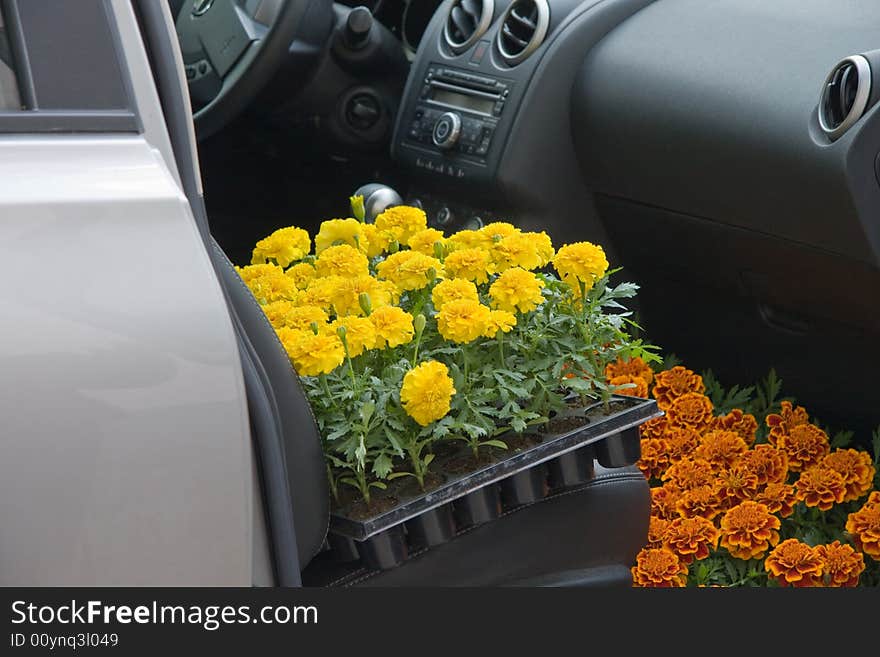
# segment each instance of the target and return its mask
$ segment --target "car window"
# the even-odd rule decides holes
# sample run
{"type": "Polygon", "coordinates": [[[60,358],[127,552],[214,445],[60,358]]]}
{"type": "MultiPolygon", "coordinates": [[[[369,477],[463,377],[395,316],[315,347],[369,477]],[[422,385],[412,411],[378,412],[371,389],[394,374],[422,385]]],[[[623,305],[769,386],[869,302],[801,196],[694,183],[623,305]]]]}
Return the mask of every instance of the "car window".
{"type": "Polygon", "coordinates": [[[0,110],[16,110],[22,108],[15,71],[13,67],[13,61],[6,30],[2,9],[0,9],[0,110]]]}

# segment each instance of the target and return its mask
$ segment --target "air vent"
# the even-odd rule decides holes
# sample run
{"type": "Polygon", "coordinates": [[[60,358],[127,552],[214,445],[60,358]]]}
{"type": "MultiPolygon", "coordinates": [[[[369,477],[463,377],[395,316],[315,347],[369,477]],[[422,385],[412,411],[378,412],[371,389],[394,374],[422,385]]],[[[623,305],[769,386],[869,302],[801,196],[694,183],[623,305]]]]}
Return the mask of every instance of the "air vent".
{"type": "Polygon", "coordinates": [[[444,29],[444,37],[449,48],[456,54],[463,52],[473,46],[486,31],[490,25],[494,11],[494,0],[454,0],[448,15],[444,29]]]}
{"type": "Polygon", "coordinates": [[[837,139],[861,118],[866,108],[871,92],[871,69],[868,60],[860,55],[854,55],[843,60],[832,70],[825,82],[818,109],[819,125],[831,140],[837,139]]]}
{"type": "Polygon", "coordinates": [[[500,29],[497,36],[497,47],[504,61],[511,66],[517,65],[523,61],[540,46],[547,32],[549,24],[550,11],[546,0],[514,0],[503,16],[500,29]]]}

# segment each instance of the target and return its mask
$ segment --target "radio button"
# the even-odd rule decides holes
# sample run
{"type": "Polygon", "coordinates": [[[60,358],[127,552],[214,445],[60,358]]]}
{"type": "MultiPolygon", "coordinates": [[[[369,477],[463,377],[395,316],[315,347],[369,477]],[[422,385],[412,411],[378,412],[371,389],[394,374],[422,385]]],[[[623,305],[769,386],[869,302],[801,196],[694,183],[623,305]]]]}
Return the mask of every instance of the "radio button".
{"type": "Polygon", "coordinates": [[[446,112],[440,116],[434,125],[432,135],[433,144],[442,149],[450,149],[455,145],[459,138],[462,126],[461,118],[457,113],[451,112],[446,112]]]}

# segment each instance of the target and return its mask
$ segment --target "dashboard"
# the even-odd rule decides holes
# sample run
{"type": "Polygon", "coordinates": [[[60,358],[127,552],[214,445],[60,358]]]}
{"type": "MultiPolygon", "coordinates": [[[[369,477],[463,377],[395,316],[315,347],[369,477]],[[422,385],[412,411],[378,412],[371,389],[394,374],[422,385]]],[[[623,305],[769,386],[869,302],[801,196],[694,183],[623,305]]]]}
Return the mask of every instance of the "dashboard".
{"type": "Polygon", "coordinates": [[[377,19],[387,28],[400,39],[408,58],[413,59],[424,34],[432,17],[441,4],[443,0],[346,0],[338,3],[348,7],[365,6],[369,8],[377,19]]]}

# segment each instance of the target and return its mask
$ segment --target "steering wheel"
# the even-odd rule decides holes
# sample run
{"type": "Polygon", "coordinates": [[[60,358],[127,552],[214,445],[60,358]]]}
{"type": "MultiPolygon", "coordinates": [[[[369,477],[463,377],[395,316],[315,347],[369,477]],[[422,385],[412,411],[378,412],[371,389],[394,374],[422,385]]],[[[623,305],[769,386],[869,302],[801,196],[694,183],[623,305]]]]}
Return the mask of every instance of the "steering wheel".
{"type": "MultiPolygon", "coordinates": [[[[184,61],[186,76],[194,106],[194,120],[197,137],[201,139],[215,133],[241,112],[265,86],[289,56],[290,47],[309,12],[308,25],[314,25],[315,11],[308,12],[314,6],[320,16],[325,12],[328,18],[317,23],[326,25],[328,38],[332,25],[332,3],[328,0],[185,0],[177,16],[176,29],[184,61]]],[[[285,79],[285,85],[296,85],[297,80],[285,79]]],[[[304,82],[306,71],[299,70],[304,82]]]]}

